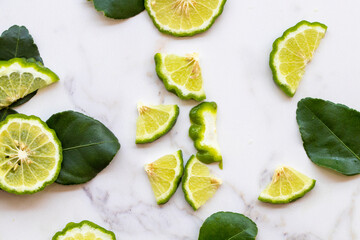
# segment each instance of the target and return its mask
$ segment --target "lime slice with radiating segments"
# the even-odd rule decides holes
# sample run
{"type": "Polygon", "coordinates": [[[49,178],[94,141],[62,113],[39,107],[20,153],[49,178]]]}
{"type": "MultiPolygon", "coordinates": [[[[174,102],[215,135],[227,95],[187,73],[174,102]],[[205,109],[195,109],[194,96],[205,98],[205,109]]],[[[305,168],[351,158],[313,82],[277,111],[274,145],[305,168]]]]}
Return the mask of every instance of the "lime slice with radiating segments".
{"type": "Polygon", "coordinates": [[[115,234],[92,222],[85,220],[79,223],[74,223],[72,222],[67,224],[66,226],[62,231],[58,232],[53,236],[52,240],[116,240],[115,234]]]}
{"type": "Polygon", "coordinates": [[[187,163],[185,167],[185,172],[184,174],[182,187],[187,201],[192,207],[195,211],[196,210],[212,197],[220,186],[222,182],[221,180],[211,175],[208,167],[197,159],[195,156],[192,156],[187,163]]]}
{"type": "Polygon", "coordinates": [[[171,197],[176,191],[181,179],[184,170],[182,154],[181,149],[173,154],[166,155],[151,163],[145,165],[145,171],[147,172],[156,200],[158,204],[163,204],[169,201],[171,197]]]}
{"type": "Polygon", "coordinates": [[[205,31],[210,28],[216,19],[222,12],[226,0],[145,0],[145,7],[157,28],[162,32],[176,36],[191,36],[205,31]]]}
{"type": "Polygon", "coordinates": [[[176,105],[145,105],[139,102],[138,107],[139,116],[136,125],[137,125],[136,134],[136,143],[147,143],[152,142],[159,138],[168,132],[169,132],[176,122],[179,114],[179,107],[176,105]]]}
{"type": "Polygon", "coordinates": [[[61,144],[53,130],[49,129],[47,125],[37,117],[33,116],[28,116],[21,114],[11,114],[0,125],[0,188],[9,192],[17,194],[26,194],[38,192],[48,185],[55,181],[60,171],[62,159],[62,151],[61,144]]]}
{"type": "Polygon", "coordinates": [[[312,60],[315,50],[319,47],[320,41],[325,35],[327,28],[325,25],[317,22],[311,23],[306,21],[302,21],[290,28],[283,33],[282,37],[278,38],[273,44],[273,49],[270,55],[270,65],[275,83],[288,95],[292,97],[295,93],[304,74],[306,65],[312,60]]]}
{"type": "Polygon", "coordinates": [[[179,98],[184,99],[193,99],[198,101],[202,101],[206,98],[205,93],[203,87],[203,82],[200,65],[199,64],[199,58],[197,53],[189,54],[185,56],[180,56],[173,54],[164,54],[158,53],[155,55],[156,71],[159,77],[164,83],[167,90],[172,92],[176,94],[179,98]]]}
{"type": "Polygon", "coordinates": [[[53,83],[59,80],[58,76],[50,70],[39,63],[34,61],[28,61],[24,59],[20,58],[15,58],[8,61],[0,61],[0,109],[8,106],[19,99],[24,97],[29,94],[37,90],[53,83]]]}
{"type": "Polygon", "coordinates": [[[275,170],[272,181],[260,195],[258,199],[263,202],[276,203],[288,203],[302,197],[314,187],[316,181],[290,167],[282,166],[275,170]]]}

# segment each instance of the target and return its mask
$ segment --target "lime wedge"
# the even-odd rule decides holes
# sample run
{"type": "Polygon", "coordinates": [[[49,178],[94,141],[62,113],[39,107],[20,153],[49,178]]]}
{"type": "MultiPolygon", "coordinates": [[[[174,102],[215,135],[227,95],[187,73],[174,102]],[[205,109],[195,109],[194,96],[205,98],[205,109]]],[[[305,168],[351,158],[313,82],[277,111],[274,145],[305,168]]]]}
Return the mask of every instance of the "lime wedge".
{"type": "Polygon", "coordinates": [[[312,60],[315,50],[319,47],[320,41],[325,35],[327,28],[325,25],[317,22],[311,23],[306,21],[302,21],[290,28],[283,33],[282,37],[278,38],[273,44],[273,49],[270,55],[270,67],[272,71],[274,81],[288,96],[292,97],[295,93],[304,74],[306,65],[312,60]]]}
{"type": "Polygon", "coordinates": [[[146,171],[152,187],[158,205],[167,203],[171,197],[176,191],[181,179],[184,169],[183,164],[182,151],[180,150],[172,154],[166,155],[151,163],[145,165],[145,171],[146,171]]]}
{"type": "Polygon", "coordinates": [[[275,170],[271,183],[261,193],[258,199],[261,201],[266,202],[278,204],[281,203],[288,203],[302,197],[314,187],[316,181],[290,167],[282,166],[275,170]]]}
{"type": "Polygon", "coordinates": [[[159,138],[168,132],[169,132],[176,122],[179,114],[179,107],[176,105],[145,105],[139,102],[138,107],[139,116],[137,120],[136,139],[136,144],[143,143],[147,143],[152,142],[159,138]]]}
{"type": "Polygon", "coordinates": [[[208,201],[215,193],[220,186],[222,182],[221,180],[211,175],[208,167],[197,159],[195,156],[192,156],[187,163],[185,167],[185,172],[184,174],[182,187],[185,195],[185,198],[190,205],[191,205],[194,210],[196,210],[208,201]]]}
{"type": "Polygon", "coordinates": [[[62,231],[58,232],[53,236],[52,240],[116,240],[115,234],[113,232],[109,231],[94,223],[86,220],[83,221],[79,223],[77,223],[70,222],[66,226],[62,231]]]}
{"type": "Polygon", "coordinates": [[[176,36],[191,36],[205,31],[210,28],[218,16],[222,13],[226,0],[145,0],[145,7],[155,25],[161,32],[176,36]]]}
{"type": "Polygon", "coordinates": [[[62,159],[62,151],[61,144],[56,136],[54,131],[48,128],[46,124],[37,117],[33,116],[28,116],[21,114],[11,114],[4,121],[0,123],[0,188],[9,192],[17,194],[28,194],[38,192],[55,181],[60,171],[62,159]]]}
{"type": "Polygon", "coordinates": [[[59,80],[58,76],[50,70],[41,65],[41,63],[36,62],[19,58],[15,58],[8,61],[0,61],[0,109],[4,108],[10,105],[14,102],[37,90],[53,83],[59,80]]]}
{"type": "Polygon", "coordinates": [[[156,71],[159,77],[164,83],[167,90],[176,94],[179,98],[187,100],[188,99],[193,99],[198,101],[202,101],[206,98],[205,93],[203,87],[203,82],[200,65],[199,64],[199,58],[197,53],[191,54],[184,56],[180,56],[172,54],[164,54],[158,53],[155,55],[156,71]]]}

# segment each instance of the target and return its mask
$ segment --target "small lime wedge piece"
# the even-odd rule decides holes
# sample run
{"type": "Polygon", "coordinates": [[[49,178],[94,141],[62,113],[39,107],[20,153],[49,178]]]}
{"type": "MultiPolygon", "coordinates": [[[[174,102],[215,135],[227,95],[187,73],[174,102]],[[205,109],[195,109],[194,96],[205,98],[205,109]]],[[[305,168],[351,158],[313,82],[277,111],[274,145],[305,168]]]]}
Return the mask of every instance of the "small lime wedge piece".
{"type": "Polygon", "coordinates": [[[52,240],[116,240],[115,234],[92,222],[85,220],[83,222],[77,223],[69,222],[63,230],[58,232],[53,236],[52,240]]]}
{"type": "Polygon", "coordinates": [[[199,58],[197,53],[189,54],[185,56],[180,56],[173,54],[164,54],[158,53],[155,55],[156,71],[159,77],[163,82],[167,90],[176,94],[179,98],[187,100],[188,99],[193,99],[197,101],[203,101],[206,97],[203,87],[203,82],[200,65],[199,64],[199,58]]]}
{"type": "Polygon", "coordinates": [[[271,182],[261,193],[258,199],[261,201],[265,202],[278,204],[283,203],[288,203],[302,197],[308,192],[315,186],[316,181],[290,167],[282,166],[276,169],[271,182]]]}
{"type": "Polygon", "coordinates": [[[205,31],[210,28],[218,16],[222,13],[226,0],[145,0],[145,8],[152,19],[154,24],[161,32],[180,37],[185,36],[191,36],[205,31]]]}
{"type": "Polygon", "coordinates": [[[182,154],[182,150],[180,150],[172,154],[166,155],[151,163],[145,165],[145,171],[146,171],[151,184],[156,200],[158,205],[167,203],[171,197],[176,191],[181,179],[184,170],[182,154]]]}
{"type": "Polygon", "coordinates": [[[137,120],[136,139],[136,144],[143,143],[147,143],[152,142],[169,132],[175,124],[179,114],[179,107],[176,105],[145,105],[139,102],[138,107],[139,116],[137,120]]]}
{"type": "Polygon", "coordinates": [[[316,22],[311,23],[306,21],[302,21],[285,31],[281,37],[275,40],[273,44],[273,49],[270,55],[270,65],[275,83],[290,97],[294,96],[300,82],[305,72],[305,67],[312,59],[315,51],[318,47],[322,38],[324,37],[328,27],[323,24],[316,22]]]}
{"type": "Polygon", "coordinates": [[[192,207],[195,211],[196,210],[208,201],[215,193],[222,183],[221,179],[219,179],[211,175],[208,167],[197,159],[195,156],[192,156],[187,163],[185,167],[185,172],[184,174],[182,186],[185,197],[187,201],[192,207]]]}
{"type": "Polygon", "coordinates": [[[28,61],[24,59],[20,58],[15,58],[8,61],[0,61],[0,109],[4,108],[10,105],[14,102],[39,89],[49,85],[59,80],[58,76],[40,63],[33,61],[28,61]]]}
{"type": "Polygon", "coordinates": [[[28,116],[21,114],[11,114],[4,121],[0,123],[0,188],[6,191],[17,194],[28,194],[38,192],[55,181],[60,171],[62,159],[62,151],[61,144],[53,130],[49,129],[47,125],[37,117],[33,116],[28,116]]]}

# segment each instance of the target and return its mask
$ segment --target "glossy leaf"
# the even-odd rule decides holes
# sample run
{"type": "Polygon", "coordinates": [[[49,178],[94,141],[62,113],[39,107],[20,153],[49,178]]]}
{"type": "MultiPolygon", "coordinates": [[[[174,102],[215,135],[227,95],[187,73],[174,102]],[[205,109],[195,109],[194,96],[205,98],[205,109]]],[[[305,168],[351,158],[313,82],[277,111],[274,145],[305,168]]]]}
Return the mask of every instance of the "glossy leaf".
{"type": "Polygon", "coordinates": [[[241,214],[230,212],[217,212],[206,219],[201,228],[198,240],[255,240],[258,230],[256,224],[252,220],[241,214]]]}
{"type": "Polygon", "coordinates": [[[332,169],[345,175],[354,175],[360,173],[360,112],[343,105],[334,103],[320,99],[306,98],[299,101],[297,111],[297,120],[299,127],[305,150],[308,156],[315,164],[332,169]]]}
{"type": "Polygon", "coordinates": [[[93,178],[111,162],[120,147],[118,140],[113,133],[100,122],[83,114],[72,111],[67,111],[52,115],[47,123],[50,128],[54,129],[58,137],[62,144],[63,150],[63,161],[61,170],[58,178],[56,182],[64,185],[85,183],[93,178]]]}
{"type": "Polygon", "coordinates": [[[14,110],[9,108],[4,108],[0,110],[0,122],[6,119],[7,116],[12,114],[16,114],[18,112],[14,110]]]}
{"type": "Polygon", "coordinates": [[[145,9],[144,4],[144,0],[93,0],[96,10],[103,12],[106,17],[117,19],[124,19],[132,17],[138,14],[144,10],[145,9]]]}

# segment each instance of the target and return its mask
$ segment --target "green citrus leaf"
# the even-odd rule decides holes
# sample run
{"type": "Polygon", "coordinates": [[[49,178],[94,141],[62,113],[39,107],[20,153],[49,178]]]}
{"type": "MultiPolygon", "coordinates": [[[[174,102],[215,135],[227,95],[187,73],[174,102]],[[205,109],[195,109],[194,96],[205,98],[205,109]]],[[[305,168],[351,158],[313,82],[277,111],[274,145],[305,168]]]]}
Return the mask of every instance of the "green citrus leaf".
{"type": "Polygon", "coordinates": [[[110,163],[120,148],[118,140],[113,133],[100,122],[83,114],[72,111],[67,111],[52,115],[47,123],[50,128],[54,129],[63,147],[63,161],[61,170],[58,178],[56,182],[64,185],[85,183],[93,178],[110,163]]]}
{"type": "Polygon", "coordinates": [[[0,122],[6,119],[7,116],[12,114],[16,114],[18,112],[14,110],[9,108],[3,108],[5,109],[1,109],[0,112],[0,122]]]}
{"type": "Polygon", "coordinates": [[[299,101],[297,111],[297,119],[304,147],[307,154],[311,161],[320,166],[326,167],[346,175],[360,174],[360,112],[343,105],[334,103],[320,99],[306,98],[299,101]]]}
{"type": "Polygon", "coordinates": [[[199,240],[255,240],[258,230],[256,224],[250,219],[241,214],[237,213],[229,212],[218,212],[214,214],[207,218],[200,229],[199,240]]]}
{"type": "Polygon", "coordinates": [[[144,4],[144,0],[93,0],[96,10],[103,12],[106,17],[117,19],[124,19],[132,17],[138,14],[144,10],[145,9],[144,4]]]}

